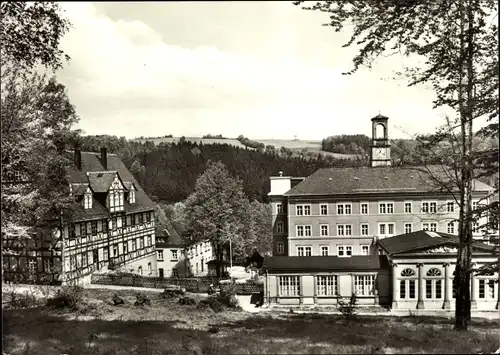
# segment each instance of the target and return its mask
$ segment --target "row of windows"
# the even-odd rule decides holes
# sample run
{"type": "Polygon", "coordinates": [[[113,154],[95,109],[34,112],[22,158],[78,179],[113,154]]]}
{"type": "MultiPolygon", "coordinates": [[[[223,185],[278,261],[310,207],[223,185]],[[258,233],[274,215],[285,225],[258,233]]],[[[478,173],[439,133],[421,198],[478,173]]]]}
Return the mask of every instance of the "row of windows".
{"type": "MultiPolygon", "coordinates": [[[[395,223],[391,222],[387,223],[378,223],[378,236],[393,236],[395,233],[395,223]]],[[[337,224],[336,227],[338,236],[353,236],[353,224],[337,224]]],[[[296,237],[308,237],[312,236],[312,225],[296,225],[296,237]]],[[[421,222],[421,229],[424,230],[438,232],[438,222],[421,222]]],[[[369,223],[360,223],[360,236],[370,236],[369,223]]],[[[456,222],[453,221],[446,224],[446,233],[455,234],[456,230],[456,222]]],[[[330,236],[329,224],[322,224],[320,227],[320,236],[330,236]]],[[[404,223],[404,233],[411,233],[413,230],[413,223],[404,223]]],[[[282,222],[277,222],[277,233],[284,233],[284,227],[282,222]]]]}
{"type": "MultiPolygon", "coordinates": [[[[108,229],[108,220],[98,220],[96,221],[91,221],[87,222],[75,223],[70,226],[70,237],[82,236],[89,235],[94,235],[101,232],[107,233],[108,229]]],[[[152,216],[152,212],[148,212],[144,213],[140,213],[132,214],[125,216],[115,217],[111,218],[109,227],[111,230],[115,230],[124,226],[135,226],[144,224],[144,222],[151,222],[152,216]]]]}
{"type": "MultiPolygon", "coordinates": [[[[182,250],[170,250],[171,254],[171,260],[176,261],[179,259],[179,254],[182,254],[182,250]]],[[[160,261],[164,260],[164,251],[162,250],[157,250],[157,259],[160,261]]]]}
{"type": "MultiPolygon", "coordinates": [[[[336,296],[338,293],[338,275],[327,275],[323,276],[319,275],[315,276],[316,292],[318,296],[336,296]]],[[[278,296],[301,296],[300,276],[278,276],[278,296]]],[[[354,291],[356,295],[365,296],[375,295],[375,275],[354,275],[354,291]]]]}
{"type": "MultiPolygon", "coordinates": [[[[457,210],[457,205],[454,201],[449,201],[439,204],[438,202],[422,201],[420,207],[420,213],[436,213],[441,212],[452,213],[457,210]]],[[[395,214],[395,202],[378,202],[378,214],[395,214]]],[[[352,203],[336,203],[336,215],[352,215],[352,203]]],[[[295,206],[295,216],[311,216],[311,204],[301,204],[295,206]]],[[[370,214],[369,207],[369,203],[361,201],[359,210],[361,214],[367,215],[370,214]]],[[[329,215],[329,205],[325,203],[319,205],[319,215],[325,216],[329,215]]],[[[404,214],[413,214],[413,202],[404,202],[404,214]]],[[[277,214],[283,214],[283,207],[282,203],[277,203],[276,208],[277,214]]],[[[478,205],[478,201],[473,201],[473,209],[477,209],[478,205]]]]}
{"type": "MultiPolygon", "coordinates": [[[[457,208],[457,204],[453,201],[449,201],[439,204],[437,202],[421,201],[421,213],[431,213],[444,212],[451,213],[455,212],[457,208]]],[[[394,213],[394,202],[379,202],[378,209],[379,207],[378,214],[390,214],[394,213]]],[[[296,205],[296,216],[311,215],[311,204],[303,204],[301,205],[296,205]]],[[[337,214],[352,214],[352,203],[341,203],[337,205],[337,214]]],[[[410,214],[413,213],[413,202],[408,201],[404,203],[404,213],[410,214]]],[[[365,202],[360,202],[360,214],[369,214],[369,203],[365,202]]],[[[325,203],[319,205],[320,215],[329,215],[329,205],[325,203]]],[[[277,214],[284,214],[283,204],[281,202],[276,204],[277,214]]],[[[472,209],[475,210],[479,207],[479,201],[472,201],[472,209]]]]}
{"type": "MultiPolygon", "coordinates": [[[[110,257],[110,251],[112,257],[117,257],[120,255],[127,254],[129,251],[129,241],[130,243],[131,251],[135,251],[139,249],[143,249],[145,246],[148,247],[152,245],[152,236],[150,235],[148,236],[136,238],[126,242],[113,244],[111,247],[107,246],[102,248],[102,261],[108,261],[110,257]],[[120,251],[119,244],[122,244],[122,254],[120,251]]],[[[99,258],[98,249],[96,249],[91,251],[82,253],[75,254],[70,256],[70,270],[86,267],[88,265],[93,263],[97,263],[99,258]]]]}
{"type": "MultiPolygon", "coordinates": [[[[337,245],[337,256],[349,257],[353,255],[353,245],[337,245]]],[[[296,246],[297,256],[313,256],[312,246],[296,246]]],[[[320,246],[320,256],[327,256],[331,255],[329,246],[320,246]]],[[[361,245],[361,255],[370,255],[370,245],[361,245]]],[[[284,242],[277,242],[277,250],[278,254],[284,254],[284,242]]]]}
{"type": "Polygon", "coordinates": [[[188,256],[191,257],[201,255],[201,254],[210,252],[210,244],[209,242],[205,242],[203,243],[197,244],[193,246],[190,248],[188,256]]]}

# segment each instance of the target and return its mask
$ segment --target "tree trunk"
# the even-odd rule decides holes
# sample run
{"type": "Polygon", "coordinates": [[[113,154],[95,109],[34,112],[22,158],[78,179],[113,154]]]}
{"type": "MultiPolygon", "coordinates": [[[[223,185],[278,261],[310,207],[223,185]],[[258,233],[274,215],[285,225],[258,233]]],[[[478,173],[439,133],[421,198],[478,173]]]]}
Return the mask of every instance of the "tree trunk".
{"type": "MultiPolygon", "coordinates": [[[[460,111],[462,158],[460,192],[460,203],[459,236],[460,240],[455,273],[455,281],[457,285],[455,315],[455,329],[460,330],[467,330],[469,322],[471,318],[470,279],[472,255],[472,216],[471,212],[472,208],[472,135],[473,105],[473,88],[474,80],[473,61],[474,47],[473,26],[474,16],[472,0],[467,3],[467,19],[464,20],[461,15],[461,25],[467,23],[467,33],[465,39],[462,35],[461,42],[461,51],[460,55],[463,59],[461,69],[465,67],[466,73],[461,70],[461,74],[459,92],[459,111],[460,111]],[[466,100],[464,106],[464,95],[466,100]],[[463,85],[465,84],[465,93],[463,85]],[[465,76],[465,83],[463,79],[465,76]]],[[[463,0],[459,4],[463,6],[463,0]]]]}

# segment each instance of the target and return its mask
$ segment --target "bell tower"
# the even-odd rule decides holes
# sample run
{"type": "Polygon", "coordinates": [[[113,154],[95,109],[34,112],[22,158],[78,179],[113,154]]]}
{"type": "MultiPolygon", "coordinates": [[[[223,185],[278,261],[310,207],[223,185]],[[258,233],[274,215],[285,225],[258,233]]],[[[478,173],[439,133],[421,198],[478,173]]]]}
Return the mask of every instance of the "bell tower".
{"type": "Polygon", "coordinates": [[[384,166],[391,166],[390,153],[390,145],[388,135],[388,117],[379,114],[371,119],[372,123],[372,134],[371,157],[371,167],[384,166]]]}

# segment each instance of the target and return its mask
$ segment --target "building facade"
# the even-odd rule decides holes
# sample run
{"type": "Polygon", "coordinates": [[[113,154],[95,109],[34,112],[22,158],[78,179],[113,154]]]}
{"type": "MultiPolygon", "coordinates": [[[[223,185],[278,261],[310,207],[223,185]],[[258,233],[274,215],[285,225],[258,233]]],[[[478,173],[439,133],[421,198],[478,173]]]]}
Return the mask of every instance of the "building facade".
{"type": "MultiPolygon", "coordinates": [[[[284,176],[271,177],[269,199],[272,205],[273,255],[266,263],[267,277],[266,296],[270,302],[290,304],[303,303],[334,303],[334,292],[347,297],[353,290],[362,296],[362,304],[389,304],[395,309],[418,309],[437,309],[439,304],[446,309],[453,306],[450,282],[457,253],[432,253],[437,242],[442,247],[453,248],[452,237],[457,235],[459,207],[453,194],[434,184],[436,180],[446,181],[447,172],[441,167],[391,167],[387,117],[379,115],[372,119],[371,167],[358,168],[334,168],[320,169],[307,178],[296,178],[284,176]],[[406,242],[406,237],[422,242],[400,254],[389,247],[395,243],[406,242]],[[329,291],[328,297],[320,298],[318,289],[324,285],[329,291]],[[387,262],[374,263],[371,258],[383,254],[387,262]],[[293,263],[305,263],[302,269],[294,268],[293,263]],[[405,281],[420,278],[419,284],[405,281]]],[[[478,265],[498,258],[487,244],[481,243],[484,231],[478,227],[487,223],[488,216],[482,213],[474,223],[474,237],[477,243],[473,260],[478,265]]],[[[493,300],[478,302],[482,310],[497,306],[498,288],[489,281],[498,278],[498,274],[476,279],[471,284],[477,294],[487,295],[493,300]]],[[[472,207],[476,210],[489,203],[494,189],[479,181],[473,181],[472,207]]]]}
{"type": "Polygon", "coordinates": [[[74,166],[69,169],[70,192],[77,202],[71,221],[61,220],[60,228],[54,231],[52,238],[39,237],[40,245],[34,244],[26,248],[28,257],[12,255],[4,265],[4,279],[8,281],[37,282],[47,279],[52,282],[65,284],[72,283],[89,282],[93,272],[119,268],[142,275],[152,274],[153,266],[155,262],[155,227],[154,204],[140,186],[132,174],[116,155],[107,153],[106,148],[102,148],[100,153],[82,152],[78,150],[71,152],[74,159],[74,166]],[[27,266],[29,270],[29,279],[22,279],[27,266]]]}

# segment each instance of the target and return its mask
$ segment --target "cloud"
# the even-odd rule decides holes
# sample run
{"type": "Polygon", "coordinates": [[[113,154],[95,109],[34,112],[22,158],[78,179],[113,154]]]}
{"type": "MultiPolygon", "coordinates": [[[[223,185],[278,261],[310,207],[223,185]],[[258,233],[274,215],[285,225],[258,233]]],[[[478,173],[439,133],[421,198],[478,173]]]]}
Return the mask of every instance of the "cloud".
{"type": "MultiPolygon", "coordinates": [[[[68,87],[69,94],[81,117],[80,127],[90,134],[103,133],[129,136],[173,134],[187,136],[209,132],[235,136],[241,133],[251,137],[287,137],[295,135],[319,139],[331,134],[354,133],[370,134],[370,119],[380,109],[385,115],[394,114],[399,122],[413,130],[411,120],[415,118],[415,104],[425,102],[430,107],[429,95],[425,92],[406,88],[380,80],[381,72],[365,72],[356,76],[342,76],[343,67],[310,65],[294,58],[290,53],[297,51],[291,39],[287,38],[280,50],[281,56],[275,52],[272,60],[239,52],[224,51],[213,45],[203,45],[192,48],[173,43],[166,43],[164,37],[142,20],[115,20],[97,11],[92,3],[61,3],[74,26],[63,40],[62,47],[72,58],[69,66],[59,73],[60,80],[68,87]]],[[[282,28],[278,30],[285,35],[287,31],[282,28]]]]}

